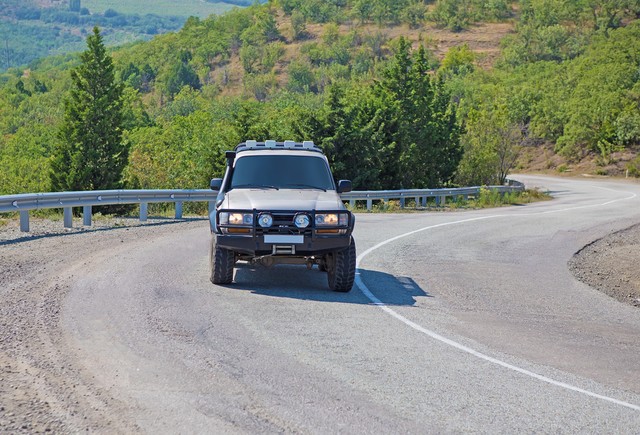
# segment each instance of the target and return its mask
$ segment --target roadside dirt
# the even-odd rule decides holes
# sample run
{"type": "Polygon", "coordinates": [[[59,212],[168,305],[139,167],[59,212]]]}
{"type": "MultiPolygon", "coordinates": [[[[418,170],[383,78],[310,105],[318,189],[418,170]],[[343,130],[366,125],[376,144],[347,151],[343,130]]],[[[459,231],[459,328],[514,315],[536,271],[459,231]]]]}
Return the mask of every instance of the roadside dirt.
{"type": "Polygon", "coordinates": [[[636,146],[612,153],[609,159],[605,162],[602,157],[592,151],[585,152],[581,158],[572,160],[555,153],[553,144],[548,143],[540,145],[525,147],[521,153],[517,165],[517,170],[526,173],[536,173],[557,176],[566,176],[570,177],[583,176],[622,177],[628,176],[633,178],[633,172],[627,173],[629,167],[638,166],[632,162],[640,153],[640,147],[636,146]]]}
{"type": "Polygon", "coordinates": [[[78,224],[71,230],[63,230],[61,222],[32,219],[32,233],[20,233],[17,221],[4,222],[0,232],[0,433],[134,433],[139,431],[126,406],[106,390],[96,387],[91,378],[77,368],[63,330],[60,326],[62,307],[70,285],[61,278],[68,271],[84,263],[84,259],[101,250],[125,244],[129,241],[175,231],[193,225],[203,225],[201,220],[176,223],[165,225],[154,224],[141,226],[137,223],[121,219],[98,223],[89,229],[78,224]]]}
{"type": "Polygon", "coordinates": [[[624,230],[609,235],[586,246],[575,255],[569,263],[569,268],[577,279],[622,302],[640,307],[640,223],[624,230]]]}

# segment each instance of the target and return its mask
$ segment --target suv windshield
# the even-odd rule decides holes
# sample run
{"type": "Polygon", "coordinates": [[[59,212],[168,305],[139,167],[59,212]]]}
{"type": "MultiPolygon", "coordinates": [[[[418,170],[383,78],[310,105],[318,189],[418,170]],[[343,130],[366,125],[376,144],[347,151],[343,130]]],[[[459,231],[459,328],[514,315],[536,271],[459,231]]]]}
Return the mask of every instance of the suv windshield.
{"type": "Polygon", "coordinates": [[[308,156],[274,155],[255,155],[237,158],[231,182],[231,188],[238,188],[249,187],[254,188],[313,189],[330,190],[334,189],[332,178],[328,166],[323,158],[308,156]]]}

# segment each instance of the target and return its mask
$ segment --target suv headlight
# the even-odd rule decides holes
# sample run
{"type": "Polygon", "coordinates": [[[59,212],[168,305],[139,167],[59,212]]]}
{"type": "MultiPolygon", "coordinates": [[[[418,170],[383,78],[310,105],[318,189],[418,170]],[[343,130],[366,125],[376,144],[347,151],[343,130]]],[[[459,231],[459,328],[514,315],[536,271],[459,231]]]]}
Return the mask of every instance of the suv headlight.
{"type": "Polygon", "coordinates": [[[328,213],[326,214],[315,214],[315,226],[348,226],[348,213],[328,213]]]}
{"type": "Polygon", "coordinates": [[[253,225],[253,213],[239,213],[221,212],[219,215],[219,220],[221,225],[253,225]]]}

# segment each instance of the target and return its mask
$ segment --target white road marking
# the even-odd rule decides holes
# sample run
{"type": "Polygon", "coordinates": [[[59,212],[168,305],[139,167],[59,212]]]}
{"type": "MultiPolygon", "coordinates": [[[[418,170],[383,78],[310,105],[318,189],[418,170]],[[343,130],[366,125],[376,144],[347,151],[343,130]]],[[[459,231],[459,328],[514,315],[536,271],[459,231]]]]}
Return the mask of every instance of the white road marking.
{"type": "MultiPolygon", "coordinates": [[[[355,282],[362,292],[374,305],[378,306],[385,312],[413,329],[447,345],[489,362],[547,383],[621,406],[640,411],[640,406],[589,391],[570,384],[558,381],[516,366],[484,354],[423,327],[401,315],[378,299],[363,282],[359,266],[363,259],[372,252],[392,242],[420,232],[441,227],[503,217],[514,217],[540,215],[574,210],[579,209],[605,206],[617,202],[636,198],[636,193],[630,196],[609,201],[599,204],[580,206],[549,211],[517,214],[512,215],[500,214],[485,216],[438,224],[425,227],[388,239],[368,249],[358,256],[356,262],[356,273],[355,282]]],[[[605,188],[597,187],[606,190],[613,190],[605,188]]]]}

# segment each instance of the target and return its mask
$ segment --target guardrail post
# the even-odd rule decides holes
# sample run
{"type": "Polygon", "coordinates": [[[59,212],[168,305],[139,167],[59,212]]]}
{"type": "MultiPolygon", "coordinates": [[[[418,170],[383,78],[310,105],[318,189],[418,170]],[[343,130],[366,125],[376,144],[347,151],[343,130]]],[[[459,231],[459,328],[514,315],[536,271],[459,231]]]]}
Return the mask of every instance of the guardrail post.
{"type": "Polygon", "coordinates": [[[367,198],[367,211],[371,211],[372,209],[372,200],[369,198],[367,198]]]}
{"type": "Polygon", "coordinates": [[[183,213],[183,203],[181,202],[176,202],[175,205],[175,219],[182,219],[183,213]]]}
{"type": "Polygon", "coordinates": [[[349,201],[350,207],[352,210],[355,209],[356,203],[355,199],[352,199],[349,201]]]}
{"type": "Polygon", "coordinates": [[[401,197],[400,200],[400,205],[401,209],[404,209],[405,207],[405,197],[401,197]]]}
{"type": "Polygon", "coordinates": [[[92,224],[92,206],[90,205],[86,205],[88,206],[83,206],[83,225],[86,226],[91,226],[92,224]]]}
{"type": "Polygon", "coordinates": [[[63,214],[64,228],[72,228],[73,226],[73,221],[72,208],[70,207],[65,207],[63,210],[63,214]]]}
{"type": "Polygon", "coordinates": [[[27,210],[22,210],[18,213],[20,213],[20,230],[23,232],[29,232],[29,211],[27,210]]]}
{"type": "Polygon", "coordinates": [[[420,205],[420,198],[418,197],[413,198],[415,199],[415,208],[417,209],[420,205]]]}
{"type": "Polygon", "coordinates": [[[146,222],[147,220],[147,214],[148,204],[145,202],[141,202],[140,205],[140,213],[139,220],[142,222],[146,222]]]}
{"type": "Polygon", "coordinates": [[[422,207],[426,208],[427,206],[427,199],[429,199],[425,196],[423,197],[422,198],[422,207]]]}
{"type": "Polygon", "coordinates": [[[440,197],[440,206],[443,206],[443,208],[446,204],[446,195],[440,197]]]}

